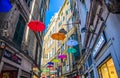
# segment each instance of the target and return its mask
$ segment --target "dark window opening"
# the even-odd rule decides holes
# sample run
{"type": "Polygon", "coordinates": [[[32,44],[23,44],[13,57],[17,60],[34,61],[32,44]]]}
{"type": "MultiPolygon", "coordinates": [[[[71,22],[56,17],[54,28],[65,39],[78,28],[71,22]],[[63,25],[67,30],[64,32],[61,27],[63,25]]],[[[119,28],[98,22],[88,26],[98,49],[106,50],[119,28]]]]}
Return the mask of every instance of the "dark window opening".
{"type": "Polygon", "coordinates": [[[23,17],[20,15],[19,18],[16,28],[13,39],[13,43],[14,42],[19,46],[21,46],[22,41],[25,27],[26,23],[23,17]]]}

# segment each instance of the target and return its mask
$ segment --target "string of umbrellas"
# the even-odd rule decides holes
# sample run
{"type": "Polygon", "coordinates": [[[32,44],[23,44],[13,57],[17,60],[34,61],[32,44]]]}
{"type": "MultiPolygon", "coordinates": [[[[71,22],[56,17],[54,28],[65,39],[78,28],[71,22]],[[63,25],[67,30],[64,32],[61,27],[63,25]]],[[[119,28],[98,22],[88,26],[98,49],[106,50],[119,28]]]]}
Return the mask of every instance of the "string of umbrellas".
{"type": "MultiPolygon", "coordinates": [[[[61,62],[59,61],[67,58],[67,55],[65,54],[59,54],[58,57],[55,58],[51,61],[47,63],[47,68],[48,66],[49,70],[48,72],[51,72],[50,68],[53,68],[54,67],[54,63],[56,63],[61,62]]],[[[57,33],[53,33],[51,36],[52,39],[56,40],[60,41],[58,40],[63,40],[67,37],[64,35],[68,33],[62,28],[63,29],[60,29],[57,33]]],[[[74,48],[72,47],[78,45],[78,42],[77,41],[73,39],[69,39],[66,43],[67,47],[68,45],[69,47],[67,51],[68,53],[72,53],[72,54],[77,52],[78,51],[74,48]]],[[[55,74],[57,72],[55,69],[54,72],[53,70],[51,74],[55,74]]]]}

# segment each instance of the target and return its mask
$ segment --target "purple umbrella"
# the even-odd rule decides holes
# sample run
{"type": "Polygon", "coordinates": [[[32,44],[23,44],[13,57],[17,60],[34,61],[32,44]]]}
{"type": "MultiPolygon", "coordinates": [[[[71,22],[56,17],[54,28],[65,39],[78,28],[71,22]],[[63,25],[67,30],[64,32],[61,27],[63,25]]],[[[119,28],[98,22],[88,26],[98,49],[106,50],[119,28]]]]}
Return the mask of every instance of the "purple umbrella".
{"type": "Polygon", "coordinates": [[[62,54],[58,56],[59,59],[63,59],[67,58],[67,55],[63,54],[62,54]]]}
{"type": "Polygon", "coordinates": [[[74,46],[78,45],[78,41],[71,39],[69,40],[68,40],[66,44],[69,46],[74,46]]]}

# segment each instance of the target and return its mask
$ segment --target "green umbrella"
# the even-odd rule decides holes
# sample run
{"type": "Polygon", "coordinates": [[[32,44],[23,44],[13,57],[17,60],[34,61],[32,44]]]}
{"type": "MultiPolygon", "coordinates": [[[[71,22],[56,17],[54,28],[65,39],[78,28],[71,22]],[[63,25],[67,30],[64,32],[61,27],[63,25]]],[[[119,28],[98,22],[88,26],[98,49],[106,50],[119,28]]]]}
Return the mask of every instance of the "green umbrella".
{"type": "Polygon", "coordinates": [[[78,51],[76,49],[72,48],[68,48],[67,52],[70,53],[76,53],[78,51]]]}
{"type": "Polygon", "coordinates": [[[49,72],[51,70],[47,69],[43,69],[42,72],[49,72]]]}
{"type": "Polygon", "coordinates": [[[58,59],[53,59],[52,62],[56,62],[56,63],[61,61],[58,59]]]}

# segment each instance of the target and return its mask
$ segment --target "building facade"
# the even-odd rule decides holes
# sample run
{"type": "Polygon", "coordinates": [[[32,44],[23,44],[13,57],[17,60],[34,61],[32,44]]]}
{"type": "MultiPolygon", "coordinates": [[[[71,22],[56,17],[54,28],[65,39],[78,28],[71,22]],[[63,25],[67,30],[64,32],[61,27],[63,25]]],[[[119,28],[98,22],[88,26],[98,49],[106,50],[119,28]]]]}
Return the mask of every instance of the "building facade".
{"type": "Polygon", "coordinates": [[[120,76],[120,60],[119,48],[120,44],[119,37],[120,37],[118,29],[119,29],[120,15],[120,9],[118,9],[120,2],[116,0],[108,0],[110,1],[104,0],[99,1],[95,0],[76,0],[76,7],[79,12],[79,18],[81,21],[81,26],[80,24],[82,46],[82,50],[83,58],[82,56],[78,66],[79,70],[79,73],[82,78],[119,78],[120,76]]]}
{"type": "MultiPolygon", "coordinates": [[[[47,63],[51,61],[55,58],[59,59],[58,58],[58,57],[60,54],[64,54],[67,55],[67,58],[57,63],[55,63],[53,71],[54,70],[56,70],[56,73],[53,74],[57,76],[58,77],[66,77],[68,78],[77,76],[78,72],[77,69],[77,65],[76,65],[79,59],[80,55],[80,51],[79,49],[80,45],[78,45],[74,47],[77,51],[77,52],[73,54],[69,54],[67,51],[69,47],[69,46],[66,45],[66,42],[70,39],[74,39],[78,41],[79,43],[80,41],[80,37],[78,40],[78,36],[80,36],[80,33],[77,32],[80,30],[77,30],[79,25],[77,24],[79,24],[79,20],[77,18],[77,14],[76,9],[72,9],[74,8],[76,3],[74,1],[73,3],[69,0],[65,0],[63,5],[60,10],[59,10],[57,14],[55,14],[51,20],[50,24],[49,25],[48,30],[45,35],[44,39],[45,43],[44,41],[44,46],[43,50],[44,50],[43,58],[44,64],[43,62],[43,67],[44,69],[47,68],[47,63]],[[67,37],[63,40],[58,40],[60,41],[54,40],[51,38],[50,38],[52,34],[57,33],[58,33],[60,29],[64,29],[68,33],[64,35],[67,37]]],[[[47,76],[51,75],[50,74],[50,72],[48,72],[47,76]]],[[[44,71],[43,76],[45,76],[46,72],[45,73],[44,71]]]]}
{"type": "Polygon", "coordinates": [[[35,33],[32,31],[28,29],[27,24],[29,21],[34,20],[38,20],[44,22],[45,20],[45,13],[47,9],[49,2],[49,0],[46,1],[46,2],[43,0],[17,0],[15,1],[11,0],[12,8],[9,12],[4,13],[0,13],[0,47],[0,59],[1,63],[0,64],[0,76],[1,78],[5,76],[9,77],[10,78],[19,78],[23,77],[30,78],[34,77],[37,78],[41,75],[38,75],[42,72],[40,72],[41,62],[42,43],[43,34],[41,33],[35,33]],[[44,15],[44,16],[39,15],[41,14],[44,15]],[[42,9],[43,11],[40,10],[42,9]]]}

